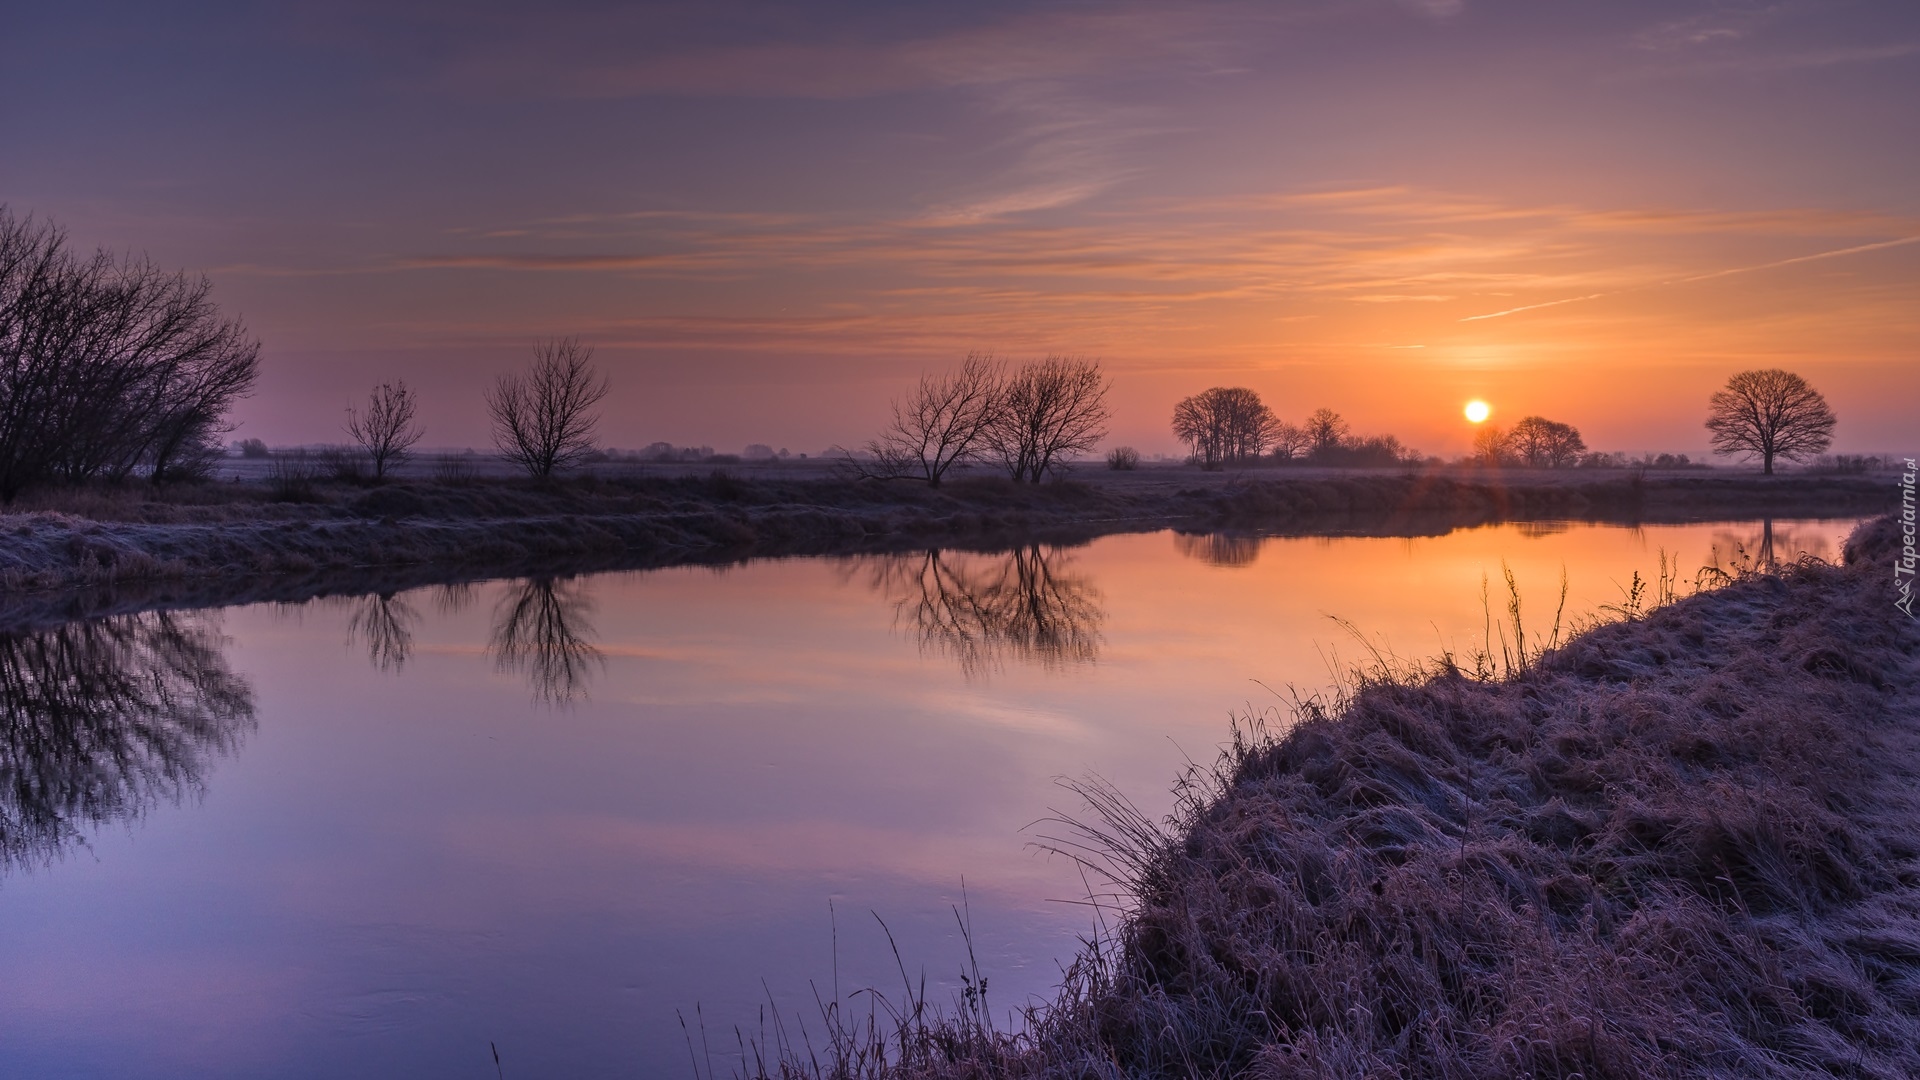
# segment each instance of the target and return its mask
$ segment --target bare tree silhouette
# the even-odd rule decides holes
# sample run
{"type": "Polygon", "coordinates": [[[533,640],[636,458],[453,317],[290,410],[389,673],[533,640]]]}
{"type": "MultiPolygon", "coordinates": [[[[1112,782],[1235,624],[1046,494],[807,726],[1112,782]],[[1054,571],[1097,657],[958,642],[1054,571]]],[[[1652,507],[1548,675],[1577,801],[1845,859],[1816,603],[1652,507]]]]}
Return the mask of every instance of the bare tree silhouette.
{"type": "Polygon", "coordinates": [[[538,344],[532,366],[524,373],[503,374],[487,392],[486,399],[496,445],[504,455],[536,479],[544,480],[580,461],[593,451],[592,437],[599,418],[593,410],[610,390],[610,382],[592,368],[592,350],[571,337],[538,344]]]}
{"type": "Polygon", "coordinates": [[[526,578],[511,589],[496,606],[490,646],[497,670],[524,674],[530,682],[536,699],[552,705],[564,705],[585,697],[586,685],[603,659],[591,640],[594,630],[590,620],[593,604],[586,588],[580,579],[526,578]]]}
{"type": "Polygon", "coordinates": [[[257,377],[259,346],[238,320],[224,319],[210,299],[211,282],[161,270],[143,257],[118,258],[103,250],[86,259],[68,250],[64,232],[50,225],[18,220],[0,206],[0,501],[11,501],[26,485],[128,477],[144,470],[155,481],[202,474],[219,452],[216,439],[228,429],[225,418],[233,402],[250,391],[257,377]]]}
{"type": "Polygon", "coordinates": [[[368,455],[375,481],[383,480],[389,471],[410,456],[412,446],[422,438],[424,431],[415,421],[416,403],[414,396],[402,379],[391,383],[382,383],[374,389],[364,414],[349,407],[345,426],[348,433],[368,455]]]}
{"type": "Polygon", "coordinates": [[[1310,455],[1319,458],[1327,458],[1340,448],[1351,430],[1348,422],[1332,409],[1322,407],[1311,414],[1303,425],[1310,455]]]}
{"type": "Polygon", "coordinates": [[[1483,465],[1497,466],[1507,464],[1511,460],[1506,432],[1489,422],[1481,426],[1475,433],[1472,443],[1472,458],[1483,465]]]}
{"type": "Polygon", "coordinates": [[[939,487],[950,468],[977,459],[986,447],[987,433],[1002,411],[1003,368],[990,354],[970,353],[956,371],[942,375],[923,374],[913,392],[892,404],[892,421],[880,436],[866,444],[867,460],[847,456],[847,464],[859,474],[878,479],[912,478],[923,480],[931,487],[939,487]]]}
{"type": "Polygon", "coordinates": [[[1224,416],[1215,406],[1211,390],[1182,399],[1176,403],[1171,422],[1172,431],[1175,437],[1188,444],[1191,458],[1197,460],[1204,469],[1211,471],[1219,468],[1223,460],[1227,442],[1224,416]]]}
{"type": "Polygon", "coordinates": [[[1271,443],[1274,457],[1280,461],[1291,461],[1303,456],[1312,450],[1312,442],[1305,427],[1278,420],[1273,426],[1271,443]]]}
{"type": "Polygon", "coordinates": [[[95,619],[36,633],[0,634],[0,808],[0,867],[50,862],[94,827],[137,819],[154,806],[200,789],[214,755],[233,751],[255,722],[253,693],[247,682],[228,668],[216,624],[206,617],[160,612],[95,619]]]}
{"type": "Polygon", "coordinates": [[[968,678],[981,677],[1001,669],[1008,657],[1050,668],[1096,661],[1104,615],[1099,592],[1087,578],[1071,573],[1065,551],[1030,545],[993,557],[958,556],[938,551],[873,557],[856,563],[870,568],[872,586],[895,605],[895,623],[913,635],[923,651],[935,651],[953,658],[968,678]]]}
{"type": "Polygon", "coordinates": [[[1111,414],[1104,400],[1111,383],[1100,372],[1099,361],[1073,357],[1051,356],[1025,365],[1005,378],[985,431],[985,440],[1013,480],[1038,484],[1048,472],[1057,472],[1068,457],[1089,452],[1105,437],[1111,414]]]}
{"type": "Polygon", "coordinates": [[[1762,458],[1764,474],[1773,474],[1775,457],[1796,461],[1821,453],[1831,444],[1836,419],[1823,396],[1798,375],[1778,368],[1739,372],[1710,397],[1707,425],[1715,452],[1723,454],[1756,454],[1762,458]]]}

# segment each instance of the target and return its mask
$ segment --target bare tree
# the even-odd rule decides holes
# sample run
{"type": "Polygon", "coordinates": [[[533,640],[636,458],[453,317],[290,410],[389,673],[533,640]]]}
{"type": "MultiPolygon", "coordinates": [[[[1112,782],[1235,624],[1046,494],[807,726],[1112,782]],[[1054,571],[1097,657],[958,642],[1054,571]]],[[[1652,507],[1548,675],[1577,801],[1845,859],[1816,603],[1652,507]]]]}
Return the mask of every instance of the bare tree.
{"type": "Polygon", "coordinates": [[[1226,416],[1226,458],[1231,461],[1250,461],[1261,456],[1271,442],[1280,423],[1256,392],[1250,389],[1237,387],[1220,391],[1220,400],[1226,416]]]}
{"type": "Polygon", "coordinates": [[[1508,463],[1509,453],[1507,435],[1503,430],[1491,424],[1486,424],[1477,431],[1472,444],[1474,460],[1483,465],[1497,466],[1508,463]]]}
{"type": "Polygon", "coordinates": [[[1312,444],[1307,432],[1303,426],[1278,421],[1273,428],[1271,443],[1274,457],[1280,461],[1290,461],[1305,455],[1310,451],[1312,444]]]}
{"type": "Polygon", "coordinates": [[[383,480],[388,472],[410,456],[411,447],[423,437],[423,429],[415,423],[416,403],[412,392],[402,380],[391,383],[382,383],[373,390],[365,413],[361,413],[349,406],[345,430],[365,451],[372,466],[374,481],[383,480]]]}
{"type": "Polygon", "coordinates": [[[593,449],[592,436],[599,418],[594,408],[610,390],[610,381],[591,366],[592,350],[571,337],[537,344],[533,363],[527,372],[503,374],[485,396],[496,444],[504,456],[527,471],[532,478],[544,480],[585,458],[593,449]]]}
{"type": "Polygon", "coordinates": [[[1505,436],[1503,446],[1505,453],[1520,464],[1541,468],[1567,468],[1578,464],[1580,457],[1587,449],[1578,429],[1537,415],[1521,418],[1505,436]]]}
{"type": "Polygon", "coordinates": [[[1002,366],[989,354],[969,353],[957,371],[942,375],[923,374],[912,394],[892,404],[892,420],[880,436],[866,445],[868,460],[848,459],[860,474],[874,478],[917,478],[936,488],[953,466],[977,459],[985,449],[988,430],[1000,414],[1004,378],[1002,366]]]}
{"type": "Polygon", "coordinates": [[[1309,417],[1304,425],[1311,457],[1325,458],[1339,448],[1349,433],[1349,425],[1338,413],[1328,408],[1320,408],[1309,417]]]}
{"type": "Polygon", "coordinates": [[[1775,457],[1796,460],[1819,454],[1830,445],[1837,420],[1822,395],[1797,375],[1780,369],[1744,371],[1731,376],[1725,388],[1711,395],[1707,425],[1715,452],[1723,454],[1752,453],[1761,456],[1764,474],[1773,474],[1775,457]]]}
{"type": "Polygon", "coordinates": [[[987,425],[984,438],[1013,480],[1038,484],[1046,473],[1057,471],[1068,456],[1093,450],[1105,436],[1111,414],[1104,400],[1111,383],[1101,374],[1098,361],[1074,357],[1053,356],[1023,365],[1002,382],[998,407],[987,425]]]}
{"type": "Polygon", "coordinates": [[[156,482],[195,470],[209,459],[233,401],[250,391],[257,377],[259,346],[238,321],[222,318],[210,298],[210,282],[163,271],[144,258],[118,258],[104,251],[83,259],[67,249],[65,235],[54,226],[16,219],[0,206],[0,499],[10,499],[28,484],[124,478],[144,469],[156,482]]]}
{"type": "Polygon", "coordinates": [[[1176,404],[1172,419],[1172,430],[1176,437],[1189,445],[1193,457],[1208,471],[1218,469],[1224,459],[1227,442],[1225,411],[1218,407],[1217,387],[1186,398],[1176,404]]]}

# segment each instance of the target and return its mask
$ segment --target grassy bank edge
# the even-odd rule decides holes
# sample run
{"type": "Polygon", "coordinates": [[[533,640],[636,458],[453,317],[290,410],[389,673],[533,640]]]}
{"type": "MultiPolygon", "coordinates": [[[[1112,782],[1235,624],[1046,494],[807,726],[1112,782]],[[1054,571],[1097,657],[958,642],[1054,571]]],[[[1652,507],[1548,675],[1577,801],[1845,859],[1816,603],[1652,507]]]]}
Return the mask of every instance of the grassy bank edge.
{"type": "Polygon", "coordinates": [[[1152,822],[1106,787],[1085,785],[1090,811],[1058,832],[1058,846],[1107,876],[1114,922],[1069,965],[1058,997],[1013,1024],[993,1016],[972,970],[957,1001],[939,1008],[911,988],[824,1004],[808,1039],[780,1026],[742,1039],[750,1076],[920,1079],[939,1077],[1906,1077],[1920,1074],[1920,626],[1892,607],[1897,530],[1883,517],[1854,532],[1841,567],[1812,562],[1730,576],[1720,587],[1584,632],[1483,679],[1457,658],[1366,670],[1339,701],[1304,701],[1284,729],[1241,728],[1217,766],[1182,778],[1178,811],[1152,822]]]}
{"type": "Polygon", "coordinates": [[[321,489],[305,502],[282,503],[247,485],[221,485],[173,494],[77,493],[0,516],[0,624],[13,626],[151,603],[208,605],[516,575],[735,561],[752,557],[854,553],[933,547],[988,549],[1023,543],[1078,543],[1112,533],[1168,528],[1295,534],[1420,536],[1505,521],[1576,520],[1648,523],[1760,516],[1839,516],[1883,511],[1894,498],[1891,486],[1858,478],[1712,476],[1588,481],[1361,473],[1307,478],[1172,477],[1152,488],[1077,482],[1038,485],[966,480],[940,488],[821,479],[786,481],[714,475],[555,485],[400,483],[372,489],[321,489]]]}

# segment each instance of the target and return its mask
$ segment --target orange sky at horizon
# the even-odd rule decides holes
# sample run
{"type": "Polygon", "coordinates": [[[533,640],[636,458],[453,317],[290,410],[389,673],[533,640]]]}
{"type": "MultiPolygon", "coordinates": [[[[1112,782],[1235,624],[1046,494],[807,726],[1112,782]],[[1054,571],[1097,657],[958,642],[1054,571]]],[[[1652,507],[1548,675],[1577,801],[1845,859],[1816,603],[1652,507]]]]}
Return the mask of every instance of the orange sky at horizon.
{"type": "MultiPolygon", "coordinates": [[[[1345,413],[1362,432],[1392,432],[1428,453],[1463,454],[1473,434],[1459,408],[1473,397],[1489,401],[1495,425],[1536,413],[1577,424],[1596,448],[1702,451],[1704,399],[1736,369],[1774,365],[1801,371],[1826,393],[1843,419],[1840,447],[1894,452],[1885,429],[1849,437],[1846,421],[1879,408],[1920,345],[1909,285],[1920,278],[1920,221],[1800,210],[1759,214],[1513,206],[1384,188],[1270,197],[1152,217],[1111,212],[1118,224],[839,227],[817,220],[720,224],[668,215],[646,220],[647,240],[680,246],[688,254],[609,268],[592,258],[511,254],[417,257],[378,274],[434,278],[452,296],[532,285],[555,310],[541,319],[474,320],[456,300],[443,323],[415,323],[425,345],[517,358],[540,325],[566,325],[612,358],[669,349],[748,374],[703,385],[700,368],[656,372],[646,388],[752,416],[774,429],[788,394],[757,400],[737,387],[782,382],[776,367],[795,355],[832,358],[848,376],[848,414],[835,441],[856,442],[918,370],[940,370],[974,348],[1014,360],[1054,352],[1100,357],[1114,378],[1115,442],[1173,451],[1164,416],[1179,397],[1217,383],[1255,387],[1283,417],[1298,419],[1324,404],[1345,413]],[[700,280],[739,314],[597,317],[577,292],[664,281],[700,280]],[[794,302],[774,312],[754,309],[768,292],[794,302]]],[[[605,433],[612,445],[643,445],[655,429],[625,422],[617,387],[605,433]]],[[[518,245],[564,244],[566,230],[514,229],[518,245]]],[[[693,423],[661,438],[722,445],[693,423]]]]}
{"type": "Polygon", "coordinates": [[[964,12],[843,0],[791,16],[775,6],[568,5],[549,14],[337,7],[141,31],[139,9],[100,0],[130,23],[117,37],[70,13],[42,12],[23,32],[43,58],[1,76],[0,139],[23,152],[0,161],[0,203],[65,223],[77,245],[143,250],[164,265],[202,269],[266,344],[264,376],[235,433],[279,444],[337,441],[343,411],[375,382],[400,376],[420,390],[430,446],[486,445],[482,389],[544,338],[574,334],[592,345],[615,382],[599,437],[609,446],[766,444],[810,453],[867,439],[914,377],[981,350],[1014,360],[1054,353],[1099,357],[1113,376],[1113,443],[1173,454],[1172,403],[1211,385],[1248,385],[1291,421],[1323,406],[1431,454],[1462,455],[1473,435],[1460,407],[1482,397],[1500,426],[1532,413],[1577,425],[1596,450],[1705,452],[1705,398],[1737,369],[1782,366],[1804,374],[1836,408],[1838,452],[1912,453],[1908,386],[1920,364],[1920,109],[1920,11],[1878,0],[1820,5],[1632,1],[1573,9],[1498,0],[1301,0],[1268,6],[991,4],[964,12]],[[138,110],[116,80],[140,81],[138,110]]]}

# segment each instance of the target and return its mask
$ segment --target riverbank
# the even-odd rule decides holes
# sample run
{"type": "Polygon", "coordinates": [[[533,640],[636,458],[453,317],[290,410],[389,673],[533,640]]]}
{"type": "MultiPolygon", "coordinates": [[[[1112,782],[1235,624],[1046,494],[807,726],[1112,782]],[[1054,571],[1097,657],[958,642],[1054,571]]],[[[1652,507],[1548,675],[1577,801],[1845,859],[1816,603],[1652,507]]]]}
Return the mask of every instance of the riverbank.
{"type": "Polygon", "coordinates": [[[1083,541],[1107,533],[1167,528],[1271,534],[1426,535],[1501,521],[1581,520],[1650,523],[1778,516],[1840,516],[1884,511],[1895,490],[1876,477],[1771,476],[1725,471],[1598,475],[1487,471],[1274,470],[1222,475],[1167,467],[1032,486],[971,477],[941,487],[849,480],[818,470],[589,476],[546,487],[499,479],[444,483],[416,477],[376,487],[311,482],[291,491],[265,480],[152,490],[143,488],[55,493],[25,500],[0,517],[0,616],[65,617],[124,606],[136,595],[177,596],[208,605],[346,587],[378,588],[527,573],[630,568],[772,556],[1083,541]]]}
{"type": "MultiPolygon", "coordinates": [[[[835,1043],[865,1075],[907,1077],[1651,1077],[1920,1076],[1920,638],[1920,626],[1893,607],[1898,532],[1883,518],[1854,533],[1841,566],[1813,563],[1746,575],[1633,619],[1592,628],[1497,679],[1471,679],[1445,659],[1421,672],[1377,670],[1336,707],[1308,707],[1279,738],[1238,741],[1214,775],[1191,781],[1174,821],[1153,824],[1095,790],[1096,819],[1078,839],[1102,854],[1127,909],[1110,936],[1071,966],[1063,994],[1019,1035],[1000,1034],[965,1000],[958,1020],[882,1025],[897,1065],[872,1066],[873,1042],[847,1028],[835,1043]]],[[[799,1055],[774,1074],[814,1075],[799,1055]]]]}

